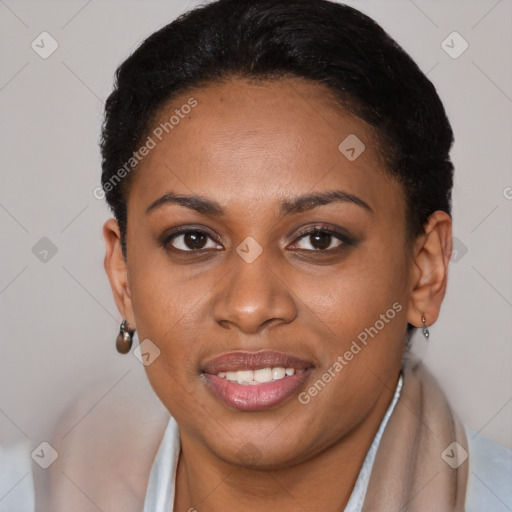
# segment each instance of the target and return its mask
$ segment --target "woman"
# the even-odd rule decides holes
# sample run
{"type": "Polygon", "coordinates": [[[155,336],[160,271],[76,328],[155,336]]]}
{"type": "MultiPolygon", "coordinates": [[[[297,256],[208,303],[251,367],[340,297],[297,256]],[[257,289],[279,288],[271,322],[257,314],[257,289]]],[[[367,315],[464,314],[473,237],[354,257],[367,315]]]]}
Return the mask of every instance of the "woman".
{"type": "Polygon", "coordinates": [[[135,330],[140,341],[139,353],[150,383],[171,417],[151,469],[144,512],[245,510],[252,511],[475,511],[491,504],[481,491],[485,476],[497,472],[503,480],[492,490],[504,504],[511,498],[503,471],[511,455],[492,444],[472,443],[435,381],[421,364],[407,357],[409,338],[416,327],[428,339],[430,326],[437,320],[446,289],[448,264],[452,250],[451,195],[453,168],[449,155],[454,136],[435,88],[410,58],[374,21],[352,8],[322,0],[219,0],[190,12],[150,36],[117,71],[115,89],[107,101],[102,143],[103,166],[102,185],[115,217],[104,224],[106,251],[105,266],[123,322],[116,342],[119,352],[129,352],[135,330]],[[478,462],[489,453],[502,455],[501,463],[478,462]]]}

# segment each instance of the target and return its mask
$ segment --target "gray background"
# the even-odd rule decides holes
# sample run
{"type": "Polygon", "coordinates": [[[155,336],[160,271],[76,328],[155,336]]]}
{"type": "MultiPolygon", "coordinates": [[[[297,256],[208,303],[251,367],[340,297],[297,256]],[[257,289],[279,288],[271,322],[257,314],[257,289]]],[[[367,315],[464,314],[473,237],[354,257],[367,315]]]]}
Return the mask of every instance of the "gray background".
{"type": "MultiPolygon", "coordinates": [[[[144,386],[143,366],[132,355],[120,356],[113,345],[120,321],[103,268],[104,248],[101,227],[110,214],[104,202],[92,196],[100,181],[99,133],[103,104],[112,86],[113,72],[143,38],[198,2],[190,1],[40,1],[0,0],[0,57],[1,161],[0,220],[2,245],[0,278],[1,346],[0,371],[0,444],[9,445],[22,441],[32,450],[49,437],[66,408],[88,389],[88,402],[66,420],[71,430],[100,403],[107,404],[117,386],[144,386]],[[45,30],[59,43],[56,52],[43,60],[30,45],[45,30]],[[44,237],[48,238],[58,252],[53,253],[44,237]]],[[[448,291],[439,321],[432,327],[429,346],[418,335],[416,351],[423,353],[430,368],[439,379],[454,408],[467,426],[504,445],[512,448],[512,242],[511,229],[512,209],[512,1],[475,1],[378,0],[346,2],[373,17],[405,48],[434,83],[445,105],[457,139],[452,154],[456,169],[454,196],[454,229],[456,253],[452,258],[448,291]],[[470,44],[467,50],[455,59],[442,48],[443,41],[455,30],[470,44]]],[[[13,483],[0,483],[0,500],[13,483]]],[[[454,40],[455,51],[461,48],[460,41],[454,40]]]]}

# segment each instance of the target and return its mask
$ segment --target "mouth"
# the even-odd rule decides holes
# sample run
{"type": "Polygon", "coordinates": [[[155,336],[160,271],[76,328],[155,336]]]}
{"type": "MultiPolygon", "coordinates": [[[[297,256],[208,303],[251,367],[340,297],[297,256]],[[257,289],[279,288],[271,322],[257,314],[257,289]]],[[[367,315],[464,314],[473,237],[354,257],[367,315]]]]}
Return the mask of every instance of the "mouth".
{"type": "Polygon", "coordinates": [[[203,371],[205,382],[216,398],[226,405],[237,410],[246,411],[259,411],[271,409],[281,404],[296,393],[309,376],[313,369],[312,363],[280,352],[271,351],[249,352],[238,351],[223,355],[207,362],[204,366],[203,371]]]}

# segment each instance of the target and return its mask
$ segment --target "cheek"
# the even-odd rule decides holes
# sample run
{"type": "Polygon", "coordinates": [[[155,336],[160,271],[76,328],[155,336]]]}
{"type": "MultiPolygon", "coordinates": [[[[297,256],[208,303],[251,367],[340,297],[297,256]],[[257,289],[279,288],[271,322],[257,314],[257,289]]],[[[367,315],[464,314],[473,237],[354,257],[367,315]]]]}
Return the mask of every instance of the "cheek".
{"type": "Polygon", "coordinates": [[[398,301],[405,310],[406,290],[405,283],[407,272],[406,262],[403,253],[383,250],[375,247],[362,250],[354,255],[346,265],[341,265],[338,269],[320,277],[302,276],[296,281],[296,294],[306,306],[305,313],[309,310],[314,313],[313,317],[337,338],[341,344],[351,340],[366,328],[372,325],[398,301]]]}
{"type": "Polygon", "coordinates": [[[129,267],[129,279],[133,305],[139,333],[143,331],[145,336],[153,337],[163,343],[176,332],[188,331],[190,336],[190,329],[197,329],[198,321],[198,313],[204,305],[208,289],[211,288],[210,279],[204,276],[195,278],[190,267],[173,265],[169,260],[164,249],[156,248],[147,252],[135,249],[137,253],[129,267]]]}
{"type": "MultiPolygon", "coordinates": [[[[186,421],[188,411],[204,407],[204,398],[196,394],[197,378],[197,361],[200,341],[207,339],[208,333],[203,330],[201,319],[207,313],[206,286],[195,286],[193,282],[185,283],[182,276],[164,265],[148,265],[147,269],[134,278],[132,294],[132,298],[139,340],[150,339],[160,349],[160,354],[151,365],[145,366],[147,377],[154,391],[178,422],[186,421]]],[[[196,427],[201,430],[203,419],[198,417],[196,427]]]]}
{"type": "Polygon", "coordinates": [[[173,415],[179,419],[183,411],[195,410],[199,403],[203,406],[204,397],[195,396],[198,386],[198,363],[212,335],[211,304],[211,297],[223,275],[220,268],[201,273],[194,272],[192,267],[188,268],[172,265],[159,255],[147,259],[144,264],[139,256],[137,268],[133,271],[130,285],[137,330],[141,341],[147,338],[157,345],[161,355],[150,365],[145,367],[148,378],[154,390],[173,415]]]}
{"type": "Polygon", "coordinates": [[[403,282],[404,262],[399,260],[399,256],[381,254],[380,258],[363,259],[349,270],[318,283],[315,294],[308,302],[308,308],[312,311],[310,328],[326,331],[318,352],[323,352],[317,379],[326,379],[329,383],[319,392],[309,388],[315,396],[310,405],[317,413],[309,419],[311,429],[323,429],[326,438],[338,436],[339,411],[343,411],[344,422],[349,425],[357,421],[371,409],[384,386],[393,386],[400,365],[405,333],[406,317],[405,299],[403,282]]]}

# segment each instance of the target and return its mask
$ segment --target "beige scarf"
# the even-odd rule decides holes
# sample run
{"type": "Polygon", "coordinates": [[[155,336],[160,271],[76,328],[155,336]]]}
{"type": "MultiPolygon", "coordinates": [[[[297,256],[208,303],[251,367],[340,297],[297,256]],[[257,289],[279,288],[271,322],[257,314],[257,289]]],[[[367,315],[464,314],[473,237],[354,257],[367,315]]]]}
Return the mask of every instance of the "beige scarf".
{"type": "Polygon", "coordinates": [[[466,458],[468,450],[467,438],[463,427],[452,411],[436,381],[420,361],[409,361],[404,364],[402,392],[383,434],[375,459],[362,512],[463,512],[467,483],[469,462],[466,458]]]}
{"type": "MultiPolygon", "coordinates": [[[[104,400],[75,428],[62,440],[62,433],[50,443],[59,451],[59,459],[48,469],[53,473],[52,504],[46,510],[54,512],[77,510],[77,500],[82,500],[84,510],[104,510],[128,512],[142,511],[148,474],[169,419],[168,412],[149,387],[143,372],[129,378],[133,380],[116,390],[115,400],[104,400]],[[87,461],[94,461],[94,471],[87,461]]],[[[455,470],[440,456],[453,441],[457,442],[467,451],[467,442],[464,430],[450,409],[443,394],[433,378],[421,364],[408,362],[403,367],[403,384],[400,397],[385,429],[376,455],[362,512],[463,512],[468,466],[467,460],[455,470]]],[[[82,404],[63,423],[63,433],[68,432],[69,428],[98,395],[99,387],[85,396],[82,404]]],[[[444,457],[453,464],[458,454],[456,450],[448,450],[444,457]]],[[[48,475],[47,471],[35,472],[35,477],[42,478],[48,475]]]]}

